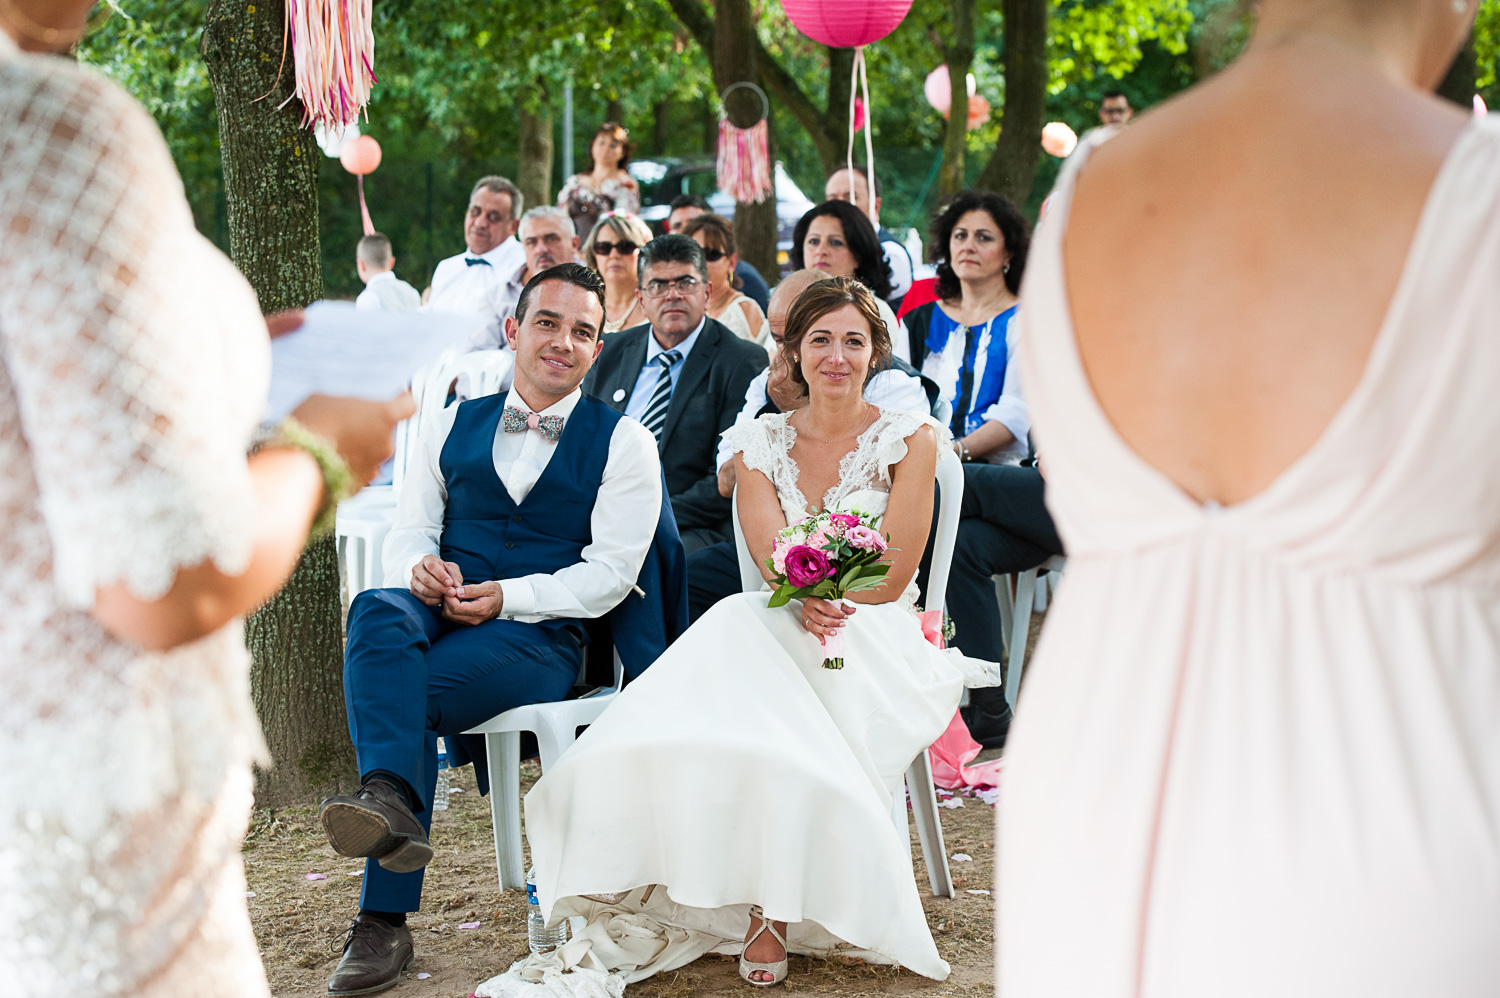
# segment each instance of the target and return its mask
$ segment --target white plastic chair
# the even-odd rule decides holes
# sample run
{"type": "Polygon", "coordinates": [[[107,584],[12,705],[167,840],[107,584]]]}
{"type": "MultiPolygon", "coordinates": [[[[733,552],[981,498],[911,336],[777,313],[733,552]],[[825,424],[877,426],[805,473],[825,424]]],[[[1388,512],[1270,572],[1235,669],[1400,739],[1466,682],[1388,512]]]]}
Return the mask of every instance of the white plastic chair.
{"type": "Polygon", "coordinates": [[[510,387],[514,369],[514,357],[510,350],[480,350],[461,355],[453,359],[448,366],[448,372],[456,381],[455,392],[458,400],[467,400],[492,395],[510,387]]]}
{"type": "MultiPolygon", "coordinates": [[[[522,814],[519,777],[521,731],[530,731],[536,735],[543,774],[576,741],[578,728],[595,722],[619,692],[624,680],[623,664],[616,650],[614,658],[614,685],[577,699],[523,706],[505,712],[463,733],[485,735],[494,841],[500,889],[525,890],[525,876],[522,847],[522,814]]],[[[584,680],[582,667],[578,679],[584,680]]]]}
{"type": "MultiPolygon", "coordinates": [[[[953,885],[941,827],[930,761],[924,749],[914,760],[904,776],[907,795],[893,794],[892,821],[902,841],[908,841],[907,797],[911,803],[911,814],[916,823],[920,845],[934,896],[953,897],[953,885]]],[[[949,449],[940,453],[936,471],[939,507],[925,609],[942,612],[961,508],[964,483],[961,461],[949,449]]],[[[736,491],[732,506],[732,519],[743,590],[747,592],[760,591],[766,582],[748,549],[739,520],[736,491]]]]}
{"type": "Polygon", "coordinates": [[[1006,636],[1005,696],[1008,704],[1014,711],[1024,666],[1032,613],[1046,611],[1046,593],[1049,585],[1055,588],[1065,568],[1066,560],[1063,556],[1054,556],[1042,565],[1015,575],[1015,593],[1011,592],[1010,576],[996,576],[996,587],[1003,632],[1006,636]]]}

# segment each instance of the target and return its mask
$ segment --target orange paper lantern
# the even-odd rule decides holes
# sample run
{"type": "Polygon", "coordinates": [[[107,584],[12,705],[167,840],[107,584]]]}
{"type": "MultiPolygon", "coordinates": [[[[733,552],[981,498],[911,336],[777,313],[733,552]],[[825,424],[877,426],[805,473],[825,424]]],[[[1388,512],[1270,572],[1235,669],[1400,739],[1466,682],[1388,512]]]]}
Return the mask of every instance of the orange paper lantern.
{"type": "Polygon", "coordinates": [[[1045,151],[1056,158],[1065,158],[1073,152],[1078,143],[1078,136],[1065,122],[1055,121],[1045,125],[1042,131],[1041,143],[1045,151]]]}
{"type": "Polygon", "coordinates": [[[371,136],[361,135],[345,143],[341,149],[339,156],[341,164],[350,173],[361,176],[374,172],[381,163],[382,151],[378,142],[371,136]]]}

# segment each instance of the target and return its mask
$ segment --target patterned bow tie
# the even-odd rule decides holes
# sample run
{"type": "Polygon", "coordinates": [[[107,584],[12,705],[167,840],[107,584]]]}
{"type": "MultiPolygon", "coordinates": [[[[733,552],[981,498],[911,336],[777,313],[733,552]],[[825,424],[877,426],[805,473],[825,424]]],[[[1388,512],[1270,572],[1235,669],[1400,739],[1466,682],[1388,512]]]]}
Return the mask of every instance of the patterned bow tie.
{"type": "Polygon", "coordinates": [[[465,257],[465,263],[470,267],[477,265],[493,266],[488,260],[481,258],[473,258],[465,257]]]}
{"type": "Polygon", "coordinates": [[[529,429],[538,429],[549,441],[558,442],[566,420],[561,416],[554,415],[544,416],[507,405],[503,411],[502,429],[505,433],[522,432],[529,429]]]}

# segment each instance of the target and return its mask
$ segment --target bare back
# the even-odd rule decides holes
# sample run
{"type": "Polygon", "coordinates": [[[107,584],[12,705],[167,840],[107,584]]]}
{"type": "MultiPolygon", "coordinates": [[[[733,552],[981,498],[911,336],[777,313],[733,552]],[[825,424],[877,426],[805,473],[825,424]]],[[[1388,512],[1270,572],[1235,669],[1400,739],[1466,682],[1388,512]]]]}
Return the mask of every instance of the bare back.
{"type": "Polygon", "coordinates": [[[1079,175],[1063,247],[1069,302],[1079,354],[1097,400],[1120,435],[1137,454],[1197,500],[1232,505],[1258,494],[1313,446],[1360,381],[1405,265],[1429,192],[1467,118],[1458,108],[1337,60],[1321,63],[1274,49],[1242,63],[1146,118],[1095,152],[1079,175]]]}

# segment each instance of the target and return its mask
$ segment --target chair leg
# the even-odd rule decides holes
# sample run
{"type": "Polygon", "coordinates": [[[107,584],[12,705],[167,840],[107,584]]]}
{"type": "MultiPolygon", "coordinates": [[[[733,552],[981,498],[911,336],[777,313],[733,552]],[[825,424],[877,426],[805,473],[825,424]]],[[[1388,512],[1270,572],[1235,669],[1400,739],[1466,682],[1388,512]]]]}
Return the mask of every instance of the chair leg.
{"type": "Polygon", "coordinates": [[[916,758],[906,774],[906,784],[912,804],[912,815],[917,825],[919,840],[933,895],[939,897],[954,897],[953,886],[941,828],[928,753],[924,750],[916,758]]]}
{"type": "Polygon", "coordinates": [[[1048,580],[1051,572],[1040,572],[1034,599],[1034,611],[1040,613],[1045,613],[1047,609],[1049,594],[1048,580]]]}
{"type": "Polygon", "coordinates": [[[1010,635],[1006,672],[1006,700],[1014,711],[1019,690],[1037,581],[1037,570],[1030,570],[1017,575],[1014,619],[1010,635]]]}
{"type": "Polygon", "coordinates": [[[500,890],[525,890],[525,873],[522,846],[521,811],[519,785],[519,731],[486,734],[486,748],[489,772],[493,830],[500,890]]]}
{"type": "Polygon", "coordinates": [[[548,772],[560,755],[576,741],[576,729],[570,726],[559,727],[543,724],[536,733],[542,773],[548,772]]]}
{"type": "Polygon", "coordinates": [[[1008,641],[1011,633],[1014,610],[1014,603],[1011,591],[1010,576],[1001,575],[994,578],[1001,621],[1001,629],[1004,642],[1008,641]]]}

